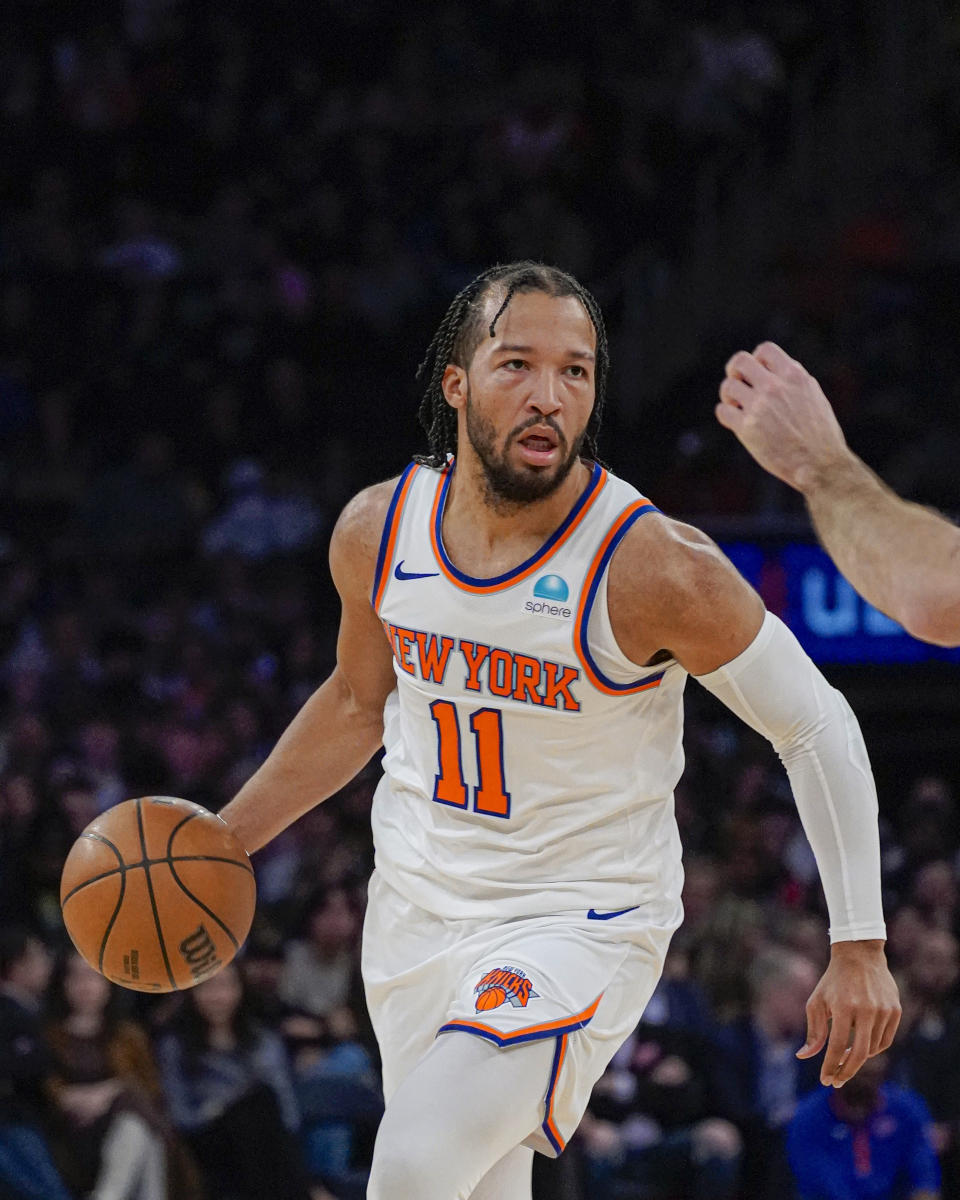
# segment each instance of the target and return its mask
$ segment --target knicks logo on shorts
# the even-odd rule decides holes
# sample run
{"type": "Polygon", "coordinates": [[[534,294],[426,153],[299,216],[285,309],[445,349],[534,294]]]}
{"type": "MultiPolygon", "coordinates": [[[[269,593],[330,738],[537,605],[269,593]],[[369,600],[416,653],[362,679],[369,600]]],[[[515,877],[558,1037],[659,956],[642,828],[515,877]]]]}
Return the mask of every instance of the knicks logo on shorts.
{"type": "Polygon", "coordinates": [[[473,990],[476,996],[476,1012],[492,1010],[507,1002],[516,1007],[526,1007],[530,999],[539,998],[539,993],[533,990],[531,981],[521,970],[506,966],[488,971],[480,980],[473,990]]]}

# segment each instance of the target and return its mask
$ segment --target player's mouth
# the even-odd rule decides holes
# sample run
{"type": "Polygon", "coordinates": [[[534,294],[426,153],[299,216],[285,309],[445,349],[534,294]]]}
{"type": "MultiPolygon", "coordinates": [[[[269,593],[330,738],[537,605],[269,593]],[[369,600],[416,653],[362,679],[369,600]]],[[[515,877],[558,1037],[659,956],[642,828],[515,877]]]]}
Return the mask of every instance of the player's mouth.
{"type": "Polygon", "coordinates": [[[524,460],[532,465],[541,466],[548,466],[559,458],[559,441],[556,432],[548,426],[536,426],[524,432],[518,440],[521,456],[524,460]]]}

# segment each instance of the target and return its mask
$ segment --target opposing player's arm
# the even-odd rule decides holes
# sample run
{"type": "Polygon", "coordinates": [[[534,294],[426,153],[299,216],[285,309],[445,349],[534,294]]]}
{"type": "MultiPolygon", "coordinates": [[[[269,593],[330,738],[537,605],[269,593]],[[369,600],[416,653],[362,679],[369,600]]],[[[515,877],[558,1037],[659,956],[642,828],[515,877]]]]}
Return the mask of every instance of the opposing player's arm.
{"type": "Polygon", "coordinates": [[[249,853],[257,850],[304,813],[349,782],[378,749],[382,741],[384,704],[395,683],[389,644],[370,602],[378,548],[394,481],[368,488],[349,503],[336,524],[330,547],[331,573],[342,603],[335,670],[298,712],[265,762],[221,813],[249,853]]]}
{"type": "Polygon", "coordinates": [[[760,465],[803,494],[820,540],[843,574],[869,602],[901,623],[914,636],[939,645],[960,645],[960,530],[936,512],[898,497],[849,449],[831,407],[817,381],[778,346],[767,341],[751,352],[739,351],[728,361],[716,413],[721,424],[731,429],[760,465]]]}
{"type": "Polygon", "coordinates": [[[909,633],[922,640],[942,646],[960,646],[960,529],[934,511],[899,497],[857,457],[851,453],[827,471],[809,475],[803,493],[820,540],[845,577],[871,604],[900,622],[909,633]]]}
{"type": "Polygon", "coordinates": [[[802,1055],[816,1054],[830,1037],[820,1077],[824,1083],[846,1082],[868,1058],[891,1043],[900,1015],[897,989],[884,960],[876,788],[858,724],[844,697],[830,686],[782,621],[765,611],[761,601],[712,542],[698,531],[654,514],[637,523],[624,539],[611,564],[608,599],[612,630],[623,652],[641,665],[670,655],[743,720],[769,740],[785,765],[806,834],[816,857],[831,919],[832,962],[808,1004],[808,1037],[802,1055]]]}

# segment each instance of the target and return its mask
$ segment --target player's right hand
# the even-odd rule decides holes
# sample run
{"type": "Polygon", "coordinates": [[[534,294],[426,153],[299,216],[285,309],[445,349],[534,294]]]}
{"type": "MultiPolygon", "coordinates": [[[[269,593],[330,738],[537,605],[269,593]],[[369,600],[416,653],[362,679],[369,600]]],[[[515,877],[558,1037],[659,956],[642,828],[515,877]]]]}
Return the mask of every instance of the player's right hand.
{"type": "Polygon", "coordinates": [[[728,361],[719,391],[720,401],[715,410],[718,421],[733,432],[762,467],[802,493],[813,485],[818,475],[848,453],[842,431],[830,405],[819,385],[802,366],[773,342],[763,342],[751,353],[740,351],[728,361]]]}
{"type": "Polygon", "coordinates": [[[901,1010],[897,985],[888,967],[883,942],[879,939],[833,943],[829,965],[807,1002],[807,1039],[797,1056],[802,1059],[811,1058],[826,1046],[820,1073],[821,1084],[840,1087],[856,1074],[867,1058],[884,1052],[892,1043],[900,1021],[901,1010]]]}

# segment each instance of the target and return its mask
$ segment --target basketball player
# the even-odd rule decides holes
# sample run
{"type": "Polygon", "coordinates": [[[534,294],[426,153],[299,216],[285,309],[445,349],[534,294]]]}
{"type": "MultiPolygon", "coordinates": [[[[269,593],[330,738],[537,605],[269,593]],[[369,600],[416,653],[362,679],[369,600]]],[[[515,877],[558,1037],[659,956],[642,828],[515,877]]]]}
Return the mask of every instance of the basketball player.
{"type": "Polygon", "coordinates": [[[816,380],[778,346],[767,341],[752,353],[739,352],[728,361],[716,411],[719,422],[733,431],[759,464],[803,494],[821,542],[845,577],[870,603],[902,624],[914,637],[943,646],[960,646],[960,530],[937,513],[896,496],[848,447],[831,407],[816,380]]]}
{"type": "Polygon", "coordinates": [[[331,540],[331,569],[342,600],[337,667],[287,728],[272,755],[222,813],[248,850],[255,851],[310,807],[344,785],[383,743],[386,751],[373,813],[376,862],[364,932],[363,967],[369,1009],[382,1051],[386,1112],[377,1138],[368,1195],[374,1200],[519,1200],[530,1195],[532,1150],[557,1155],[578,1124],[595,1080],[637,1022],[657,982],[670,938],[681,919],[681,852],[671,796],[682,769],[682,693],[688,672],[773,743],[782,758],[819,865],[831,917],[832,960],[809,1003],[808,1058],[827,1045],[821,1078],[838,1086],[890,1043],[899,1019],[897,992],[884,958],[875,790],[858,726],[843,698],[830,688],[787,630],[704,535],[667,517],[596,461],[608,360],[603,322],[594,299],[571,277],[540,264],[520,263],[488,270],[455,298],[420,367],[428,382],[421,413],[431,448],[396,480],[366,489],[345,508],[331,540]]]}

